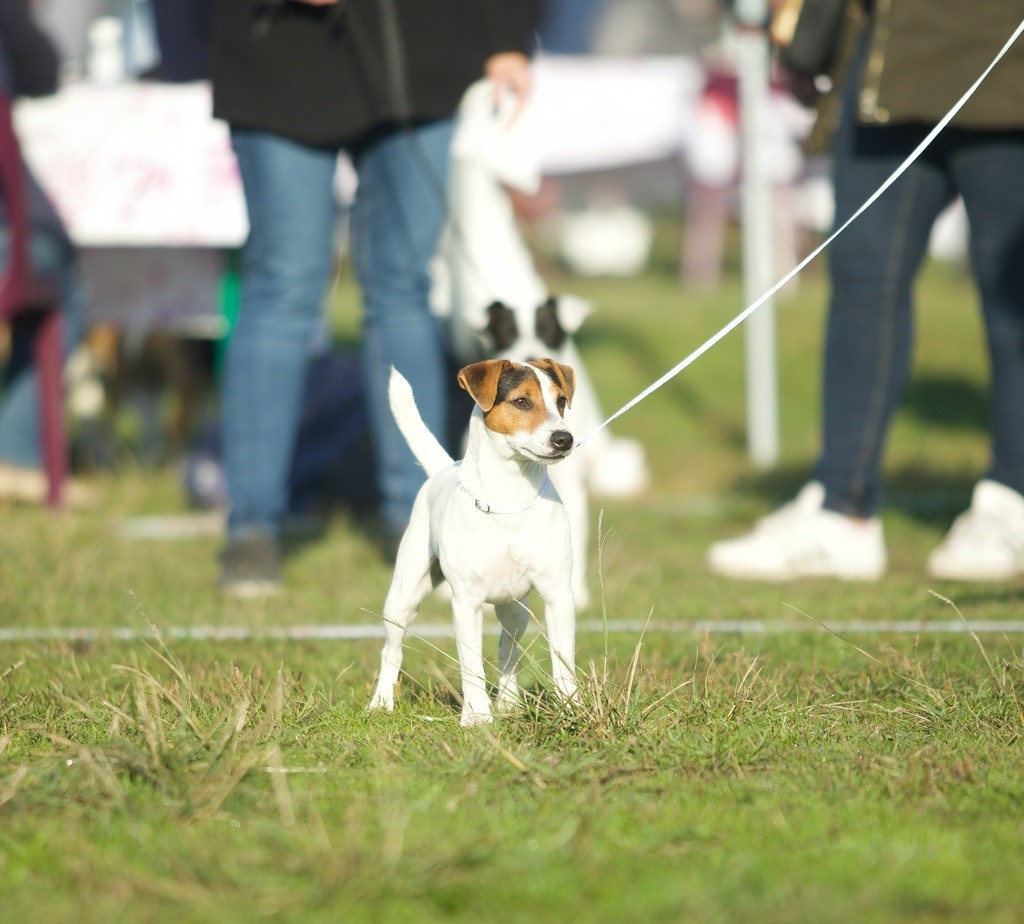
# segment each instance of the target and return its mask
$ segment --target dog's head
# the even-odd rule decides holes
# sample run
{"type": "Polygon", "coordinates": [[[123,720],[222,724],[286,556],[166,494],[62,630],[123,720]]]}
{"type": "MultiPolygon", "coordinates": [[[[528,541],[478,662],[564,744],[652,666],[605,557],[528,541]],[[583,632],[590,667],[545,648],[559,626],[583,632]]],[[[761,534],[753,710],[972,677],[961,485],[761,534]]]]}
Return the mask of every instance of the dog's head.
{"type": "Polygon", "coordinates": [[[560,358],[569,337],[576,332],[591,310],[589,303],[577,297],[564,295],[549,298],[537,308],[513,308],[500,301],[493,302],[486,310],[487,322],[482,333],[493,355],[518,361],[525,361],[544,356],[560,358]]]}
{"type": "Polygon", "coordinates": [[[522,364],[506,360],[490,360],[466,366],[458,373],[458,382],[472,397],[481,411],[486,431],[493,441],[508,454],[544,464],[550,464],[565,458],[571,450],[574,442],[573,434],[566,428],[564,413],[571,404],[575,388],[575,374],[571,368],[546,358],[522,364]]]}

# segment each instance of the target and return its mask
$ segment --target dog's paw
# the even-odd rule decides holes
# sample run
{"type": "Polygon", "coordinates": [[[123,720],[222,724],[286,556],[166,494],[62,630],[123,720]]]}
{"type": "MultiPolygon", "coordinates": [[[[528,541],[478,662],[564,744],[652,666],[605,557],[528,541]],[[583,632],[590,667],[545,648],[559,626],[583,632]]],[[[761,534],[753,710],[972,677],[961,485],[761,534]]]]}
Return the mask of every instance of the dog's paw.
{"type": "Polygon", "coordinates": [[[497,693],[495,699],[495,712],[506,714],[515,711],[522,705],[521,695],[518,683],[514,677],[504,676],[499,681],[497,693]]]}
{"type": "Polygon", "coordinates": [[[368,712],[377,711],[394,712],[394,695],[378,690],[374,695],[366,708],[368,712]]]}
{"type": "Polygon", "coordinates": [[[460,723],[461,727],[476,727],[493,723],[493,717],[488,703],[486,709],[471,709],[463,708],[460,723]]]}

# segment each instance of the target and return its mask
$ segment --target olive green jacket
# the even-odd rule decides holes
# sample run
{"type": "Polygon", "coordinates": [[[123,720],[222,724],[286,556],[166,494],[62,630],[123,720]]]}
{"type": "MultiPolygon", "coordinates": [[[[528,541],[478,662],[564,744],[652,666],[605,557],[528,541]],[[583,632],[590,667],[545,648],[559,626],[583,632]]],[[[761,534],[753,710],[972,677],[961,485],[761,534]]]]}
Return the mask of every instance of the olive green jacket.
{"type": "MultiPolygon", "coordinates": [[[[866,26],[869,30],[867,56],[858,78],[858,116],[860,123],[881,125],[907,123],[934,124],[942,118],[985,69],[1024,17],[1024,4],[1017,0],[874,0],[872,12],[866,12],[863,0],[847,0],[843,39],[832,70],[833,90],[822,102],[812,147],[820,147],[824,136],[830,136],[838,119],[840,89],[846,78],[866,26]]],[[[951,124],[970,129],[1024,129],[1024,36],[1017,41],[951,124]]]]}

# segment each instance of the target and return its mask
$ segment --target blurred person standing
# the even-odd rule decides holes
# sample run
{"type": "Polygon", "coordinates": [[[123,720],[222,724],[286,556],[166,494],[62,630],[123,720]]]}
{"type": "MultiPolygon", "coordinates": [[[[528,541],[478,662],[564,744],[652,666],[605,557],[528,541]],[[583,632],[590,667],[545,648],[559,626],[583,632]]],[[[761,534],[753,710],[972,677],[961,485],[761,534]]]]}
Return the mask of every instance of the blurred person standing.
{"type": "MultiPolygon", "coordinates": [[[[829,252],[831,297],[824,354],[823,447],[813,478],[793,502],[759,522],[751,534],[714,544],[708,554],[712,570],[730,577],[773,580],[818,576],[871,580],[884,574],[886,553],[879,512],[882,496],[881,457],[889,424],[907,382],[912,342],[912,285],[924,259],[932,224],[946,205],[962,195],[969,218],[971,267],[980,293],[991,373],[992,455],[990,468],[974,488],[970,508],[960,516],[926,563],[932,577],[964,580],[1005,580],[1024,575],[1024,181],[1024,42],[1018,41],[966,106],[901,178],[834,242],[829,252]]],[[[899,3],[851,0],[846,5],[849,29],[861,31],[849,44],[851,64],[836,93],[819,115],[819,126],[834,128],[835,227],[839,227],[895,170],[978,77],[1021,21],[1022,7],[1016,0],[976,0],[969,9],[959,0],[903,0],[899,3]]]]}
{"type": "MultiPolygon", "coordinates": [[[[47,492],[47,479],[42,469],[39,424],[39,382],[33,366],[31,334],[15,324],[10,346],[10,357],[3,374],[3,399],[0,405],[0,498],[33,503],[44,502],[47,492]]],[[[84,298],[75,263],[75,252],[63,223],[33,175],[25,168],[29,230],[29,257],[34,274],[57,285],[64,312],[64,341],[66,353],[79,341],[84,316],[84,298]]],[[[54,45],[33,19],[28,0],[0,0],[0,88],[10,101],[22,96],[43,96],[56,92],[59,61],[54,45]]],[[[4,204],[0,195],[0,261],[5,266],[8,237],[4,204]]],[[[68,483],[67,496],[70,502],[85,498],[83,485],[68,483]]]]}
{"type": "Polygon", "coordinates": [[[391,538],[400,536],[424,476],[393,422],[387,402],[387,378],[392,365],[410,380],[426,424],[437,434],[446,434],[447,385],[441,327],[429,310],[429,263],[436,251],[445,216],[448,157],[455,109],[466,87],[484,74],[523,99],[528,89],[531,4],[513,0],[218,0],[214,23],[213,62],[214,114],[229,123],[249,213],[250,233],[243,251],[241,309],[228,350],[223,387],[223,436],[229,505],[228,541],[221,557],[221,588],[237,597],[263,596],[280,588],[280,533],[287,502],[287,476],[295,442],[306,363],[332,269],[336,208],[331,189],[339,150],[351,155],[359,185],[350,220],[354,265],[364,301],[363,356],[371,423],[376,443],[383,527],[391,538]]]}

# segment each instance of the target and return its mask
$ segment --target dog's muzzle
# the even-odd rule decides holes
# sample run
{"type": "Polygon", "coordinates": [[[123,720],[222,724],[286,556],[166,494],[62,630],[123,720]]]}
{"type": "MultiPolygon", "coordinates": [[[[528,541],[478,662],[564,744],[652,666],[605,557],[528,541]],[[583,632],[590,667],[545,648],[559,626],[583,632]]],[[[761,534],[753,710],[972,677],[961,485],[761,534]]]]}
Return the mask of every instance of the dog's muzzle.
{"type": "Polygon", "coordinates": [[[572,433],[566,430],[558,430],[551,433],[550,442],[553,448],[558,452],[564,454],[569,452],[573,445],[574,439],[572,433]]]}

